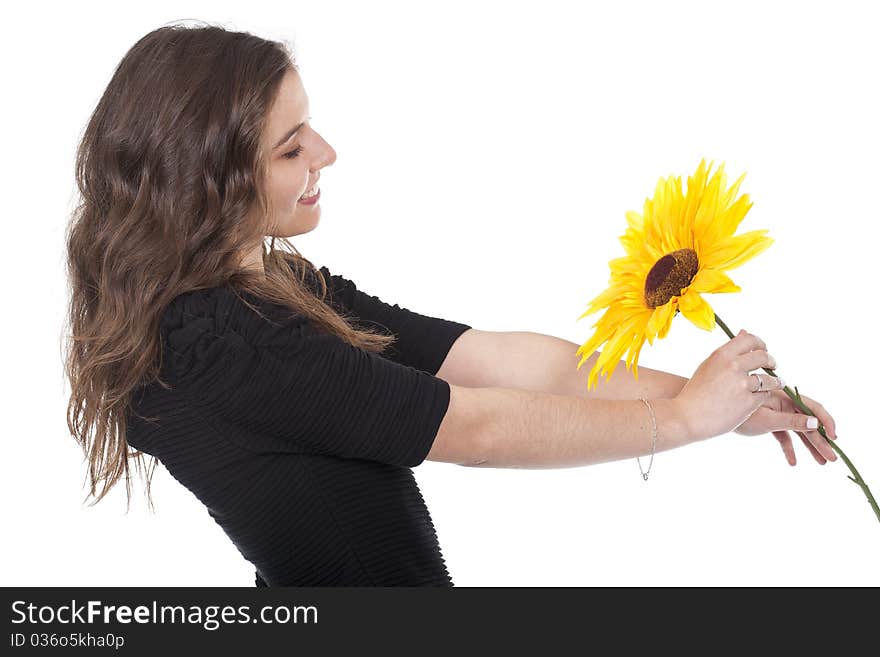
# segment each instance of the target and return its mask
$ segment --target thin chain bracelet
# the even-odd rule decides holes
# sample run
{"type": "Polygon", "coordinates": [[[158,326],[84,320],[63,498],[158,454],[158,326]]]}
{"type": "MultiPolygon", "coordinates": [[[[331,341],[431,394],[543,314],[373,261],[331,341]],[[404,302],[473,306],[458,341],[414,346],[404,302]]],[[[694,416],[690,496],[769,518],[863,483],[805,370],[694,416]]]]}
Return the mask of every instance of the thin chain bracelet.
{"type": "Polygon", "coordinates": [[[652,443],[651,458],[649,464],[648,471],[643,473],[639,458],[637,456],[637,461],[639,465],[639,468],[644,480],[647,481],[653,462],[654,453],[656,444],[657,432],[657,427],[655,415],[652,407],[648,400],[640,397],[639,399],[645,403],[649,410],[652,422],[652,443]]]}

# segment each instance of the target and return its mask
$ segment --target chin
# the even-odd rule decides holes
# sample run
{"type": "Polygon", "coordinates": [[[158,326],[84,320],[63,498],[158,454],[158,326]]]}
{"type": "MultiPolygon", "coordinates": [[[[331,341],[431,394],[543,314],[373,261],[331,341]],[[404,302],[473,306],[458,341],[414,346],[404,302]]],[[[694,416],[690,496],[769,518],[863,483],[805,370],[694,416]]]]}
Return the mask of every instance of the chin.
{"type": "Polygon", "coordinates": [[[299,217],[294,217],[288,222],[284,222],[275,233],[275,237],[292,237],[310,232],[316,228],[320,219],[320,211],[313,212],[313,216],[306,219],[299,217]]]}

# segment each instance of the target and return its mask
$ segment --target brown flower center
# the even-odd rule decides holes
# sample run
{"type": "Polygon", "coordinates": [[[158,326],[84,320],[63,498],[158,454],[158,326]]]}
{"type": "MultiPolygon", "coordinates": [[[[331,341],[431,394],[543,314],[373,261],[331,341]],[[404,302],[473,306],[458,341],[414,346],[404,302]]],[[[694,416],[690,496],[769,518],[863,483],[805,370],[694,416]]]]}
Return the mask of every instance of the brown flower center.
{"type": "Polygon", "coordinates": [[[664,256],[657,261],[648,274],[645,286],[645,302],[648,307],[653,308],[664,305],[674,296],[678,296],[683,288],[689,285],[699,270],[697,253],[691,249],[680,249],[664,256]]]}

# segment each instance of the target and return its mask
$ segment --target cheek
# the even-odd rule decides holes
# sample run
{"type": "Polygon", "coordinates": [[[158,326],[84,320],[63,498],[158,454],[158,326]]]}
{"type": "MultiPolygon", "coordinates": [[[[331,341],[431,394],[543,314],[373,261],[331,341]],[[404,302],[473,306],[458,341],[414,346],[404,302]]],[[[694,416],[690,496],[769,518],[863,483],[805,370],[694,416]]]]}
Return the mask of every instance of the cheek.
{"type": "Polygon", "coordinates": [[[304,191],[308,178],[301,173],[292,171],[280,179],[276,188],[278,191],[278,198],[291,207],[295,205],[304,191]]]}
{"type": "Polygon", "coordinates": [[[290,177],[276,175],[272,185],[272,190],[273,200],[280,208],[292,207],[298,199],[299,196],[298,189],[295,182],[291,181],[290,177]]]}
{"type": "Polygon", "coordinates": [[[289,212],[297,207],[299,198],[305,190],[309,177],[308,168],[298,163],[290,162],[277,165],[271,173],[271,187],[274,201],[279,208],[286,208],[289,212]]]}
{"type": "Polygon", "coordinates": [[[289,188],[288,196],[289,202],[289,206],[292,208],[298,207],[298,202],[303,192],[304,187],[301,185],[297,185],[289,188]]]}

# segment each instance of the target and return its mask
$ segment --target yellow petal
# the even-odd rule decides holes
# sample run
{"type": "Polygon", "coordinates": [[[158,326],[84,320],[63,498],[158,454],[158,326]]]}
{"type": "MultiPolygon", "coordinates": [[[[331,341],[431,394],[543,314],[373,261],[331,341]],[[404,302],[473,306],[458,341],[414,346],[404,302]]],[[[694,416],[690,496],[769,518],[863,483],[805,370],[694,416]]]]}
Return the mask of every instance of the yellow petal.
{"type": "Polygon", "coordinates": [[[743,180],[747,173],[743,173],[740,177],[724,194],[721,199],[722,207],[727,208],[736,197],[737,192],[743,180]]]}
{"type": "Polygon", "coordinates": [[[609,287],[588,303],[588,309],[576,319],[580,319],[599,310],[604,307],[614,302],[628,287],[617,284],[609,287]]]}
{"type": "Polygon", "coordinates": [[[714,312],[710,305],[696,292],[690,291],[680,298],[678,304],[683,315],[696,326],[705,330],[710,331],[715,328],[715,319],[714,312]]]}
{"type": "Polygon", "coordinates": [[[724,273],[715,269],[707,268],[703,268],[696,275],[688,287],[686,291],[713,293],[736,292],[740,292],[741,288],[738,286],[724,273]]]}
{"type": "Polygon", "coordinates": [[[722,238],[727,238],[733,235],[753,204],[749,199],[748,193],[737,199],[735,203],[722,212],[719,218],[720,231],[718,235],[719,242],[722,238]]]}
{"type": "Polygon", "coordinates": [[[775,239],[765,236],[768,230],[761,229],[751,231],[721,240],[716,244],[709,244],[702,255],[702,262],[704,266],[720,270],[728,270],[738,267],[765,250],[773,243],[775,239]]]}
{"type": "Polygon", "coordinates": [[[627,211],[626,216],[628,223],[629,227],[637,231],[643,231],[643,221],[642,216],[637,213],[633,211],[627,211]]]}
{"type": "Polygon", "coordinates": [[[653,346],[653,339],[666,328],[673,316],[675,311],[675,305],[671,301],[655,309],[647,324],[646,331],[646,337],[653,346]]]}
{"type": "Polygon", "coordinates": [[[631,353],[632,369],[634,378],[638,383],[638,357],[642,347],[645,341],[643,335],[638,341],[633,344],[635,348],[634,352],[632,351],[633,347],[631,347],[631,353]]]}
{"type": "Polygon", "coordinates": [[[710,244],[717,241],[717,235],[720,229],[718,222],[720,188],[724,174],[722,169],[716,172],[712,177],[702,196],[694,221],[694,233],[700,236],[701,243],[710,244]]]}

